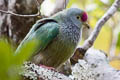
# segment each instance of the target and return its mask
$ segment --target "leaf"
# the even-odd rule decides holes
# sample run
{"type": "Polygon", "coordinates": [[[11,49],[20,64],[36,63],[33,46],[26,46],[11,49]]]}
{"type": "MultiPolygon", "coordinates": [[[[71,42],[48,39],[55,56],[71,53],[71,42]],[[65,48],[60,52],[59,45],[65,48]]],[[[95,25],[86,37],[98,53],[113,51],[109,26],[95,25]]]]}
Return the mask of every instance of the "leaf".
{"type": "Polygon", "coordinates": [[[0,63],[3,63],[1,64],[0,65],[0,67],[4,70],[6,67],[7,69],[10,64],[11,59],[13,54],[13,50],[12,50],[10,45],[6,42],[4,40],[0,40],[0,63]]]}
{"type": "Polygon", "coordinates": [[[15,64],[19,65],[23,63],[25,61],[29,59],[29,58],[33,53],[35,49],[36,43],[35,41],[30,41],[26,43],[25,43],[20,50],[16,53],[15,52],[16,56],[15,54],[14,58],[15,62],[14,60],[15,64]]]}
{"type": "Polygon", "coordinates": [[[36,43],[35,41],[31,41],[27,43],[25,43],[27,44],[23,46],[19,52],[18,54],[17,52],[16,56],[14,50],[13,46],[10,45],[6,40],[7,39],[0,39],[0,80],[19,80],[19,76],[18,73],[20,68],[24,61],[28,59],[32,54],[35,48],[35,43],[36,43]]]}
{"type": "MultiPolygon", "coordinates": [[[[13,65],[11,61],[13,57],[14,52],[12,47],[11,46],[6,40],[7,39],[1,39],[0,42],[0,80],[16,80],[18,77],[14,75],[13,76],[14,73],[12,68],[11,70],[12,67],[13,65]],[[10,69],[12,72],[11,74],[10,69]]],[[[16,72],[17,72],[17,71],[16,70],[16,72]]]]}
{"type": "Polygon", "coordinates": [[[119,13],[120,12],[120,8],[118,8],[119,13]]]}
{"type": "Polygon", "coordinates": [[[117,45],[116,45],[119,49],[120,47],[120,31],[118,35],[117,45]]]}

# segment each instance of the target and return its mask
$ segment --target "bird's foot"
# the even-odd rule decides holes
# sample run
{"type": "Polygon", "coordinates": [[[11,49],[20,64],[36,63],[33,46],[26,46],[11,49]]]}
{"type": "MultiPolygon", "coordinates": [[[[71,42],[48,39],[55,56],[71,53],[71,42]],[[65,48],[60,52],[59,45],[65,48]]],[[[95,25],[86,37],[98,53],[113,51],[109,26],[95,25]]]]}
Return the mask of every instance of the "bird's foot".
{"type": "Polygon", "coordinates": [[[47,68],[48,70],[52,70],[56,71],[55,68],[46,66],[41,64],[38,65],[44,68],[47,68]]]}

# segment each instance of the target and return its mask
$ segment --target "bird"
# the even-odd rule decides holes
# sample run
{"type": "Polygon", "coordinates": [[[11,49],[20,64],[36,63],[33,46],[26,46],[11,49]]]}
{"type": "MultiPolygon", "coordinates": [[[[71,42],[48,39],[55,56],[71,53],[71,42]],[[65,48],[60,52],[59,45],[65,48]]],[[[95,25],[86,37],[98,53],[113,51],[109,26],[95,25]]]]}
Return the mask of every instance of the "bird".
{"type": "Polygon", "coordinates": [[[58,68],[60,66],[72,56],[78,44],[81,39],[83,25],[85,25],[87,21],[88,17],[87,13],[83,10],[78,8],[70,8],[59,12],[50,17],[41,19],[37,21],[36,22],[30,30],[26,36],[21,42],[16,51],[19,51],[23,45],[29,41],[34,40],[34,39],[37,40],[37,44],[34,52],[33,55],[30,60],[34,63],[37,64],[41,64],[49,67],[58,68]]]}

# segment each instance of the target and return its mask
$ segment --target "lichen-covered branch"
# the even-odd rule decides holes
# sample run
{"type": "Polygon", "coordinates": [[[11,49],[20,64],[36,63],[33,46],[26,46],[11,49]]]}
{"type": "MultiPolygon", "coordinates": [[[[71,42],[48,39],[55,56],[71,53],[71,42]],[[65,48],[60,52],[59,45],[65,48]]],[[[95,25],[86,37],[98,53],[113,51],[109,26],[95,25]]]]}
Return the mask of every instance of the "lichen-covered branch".
{"type": "Polygon", "coordinates": [[[74,78],[76,80],[119,80],[120,78],[120,70],[117,70],[113,68],[109,65],[109,61],[107,55],[106,57],[106,53],[102,52],[104,51],[93,49],[94,48],[89,48],[84,57],[84,60],[79,60],[77,64],[75,64],[75,65],[72,69],[72,78],[74,78]]]}
{"type": "Polygon", "coordinates": [[[77,64],[74,64],[76,65],[72,67],[72,73],[69,77],[62,74],[63,73],[56,72],[56,71],[52,69],[48,69],[41,66],[38,66],[34,64],[29,62],[25,63],[25,66],[23,66],[24,72],[19,73],[24,76],[26,78],[32,80],[119,80],[120,78],[120,70],[117,70],[113,68],[109,65],[109,61],[107,55],[103,51],[94,49],[95,48],[90,48],[86,53],[84,57],[84,59],[80,60],[80,58],[77,64]]]}
{"type": "Polygon", "coordinates": [[[33,80],[73,80],[63,74],[56,71],[52,69],[48,69],[41,66],[35,65],[34,63],[26,62],[22,68],[23,68],[23,72],[20,73],[21,75],[28,79],[33,80]]]}

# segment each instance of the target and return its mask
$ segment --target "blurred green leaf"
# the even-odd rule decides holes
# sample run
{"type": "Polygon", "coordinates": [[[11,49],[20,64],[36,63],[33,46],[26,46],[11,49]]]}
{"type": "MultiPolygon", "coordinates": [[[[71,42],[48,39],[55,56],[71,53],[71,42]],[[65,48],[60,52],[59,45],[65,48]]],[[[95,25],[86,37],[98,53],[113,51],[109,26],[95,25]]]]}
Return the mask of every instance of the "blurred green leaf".
{"type": "Polygon", "coordinates": [[[118,8],[118,11],[120,11],[120,8],[118,8]]]}
{"type": "Polygon", "coordinates": [[[94,4],[95,3],[100,6],[102,6],[100,7],[104,6],[104,3],[102,1],[98,0],[94,0],[94,4]]]}
{"type": "Polygon", "coordinates": [[[22,46],[22,48],[17,52],[19,53],[15,53],[16,55],[15,54],[15,59],[13,59],[18,61],[15,61],[15,64],[20,64],[27,60],[29,60],[27,59],[31,56],[35,49],[35,45],[36,45],[35,41],[30,41],[26,43],[24,43],[26,44],[22,46]]]}
{"type": "Polygon", "coordinates": [[[35,46],[35,42],[33,41],[26,43],[26,45],[22,47],[18,54],[15,55],[15,52],[13,46],[12,46],[4,39],[0,39],[0,80],[20,80],[20,78],[18,74],[19,71],[21,66],[22,66],[23,62],[27,60],[32,54],[34,50],[35,46]]]}
{"type": "Polygon", "coordinates": [[[119,31],[117,43],[117,47],[120,48],[120,33],[119,31]]]}
{"type": "Polygon", "coordinates": [[[109,0],[110,4],[111,6],[115,0],[109,0]]]}
{"type": "Polygon", "coordinates": [[[12,74],[14,74],[14,73],[9,73],[11,69],[12,70],[13,64],[11,64],[12,58],[13,58],[13,53],[14,53],[13,49],[12,48],[11,45],[5,39],[2,39],[0,40],[0,80],[16,80],[18,78],[15,75],[12,75],[12,74]],[[10,76],[11,75],[11,76],[10,76]],[[14,76],[14,77],[13,77],[14,76]]]}

